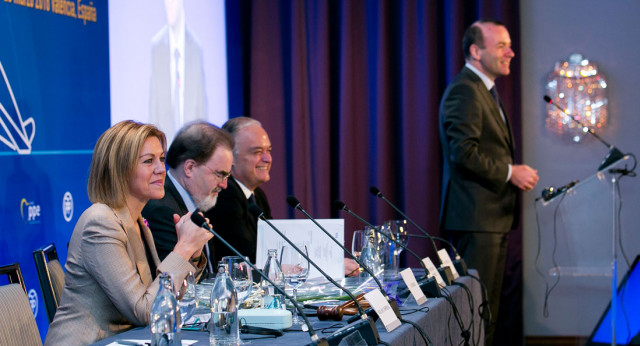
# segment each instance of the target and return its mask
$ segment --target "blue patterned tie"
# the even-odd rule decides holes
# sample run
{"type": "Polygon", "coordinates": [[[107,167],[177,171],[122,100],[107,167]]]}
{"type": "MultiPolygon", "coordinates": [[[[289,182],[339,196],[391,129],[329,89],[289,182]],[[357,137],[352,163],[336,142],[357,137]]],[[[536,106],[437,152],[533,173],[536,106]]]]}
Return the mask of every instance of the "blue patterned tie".
{"type": "Polygon", "coordinates": [[[490,92],[492,95],[499,109],[502,107],[500,107],[500,103],[499,96],[497,90],[495,86],[493,86],[490,90],[490,92]]]}
{"type": "Polygon", "coordinates": [[[505,123],[507,122],[506,118],[502,109],[497,89],[494,84],[494,86],[489,90],[499,110],[500,114],[502,118],[505,123]]]}

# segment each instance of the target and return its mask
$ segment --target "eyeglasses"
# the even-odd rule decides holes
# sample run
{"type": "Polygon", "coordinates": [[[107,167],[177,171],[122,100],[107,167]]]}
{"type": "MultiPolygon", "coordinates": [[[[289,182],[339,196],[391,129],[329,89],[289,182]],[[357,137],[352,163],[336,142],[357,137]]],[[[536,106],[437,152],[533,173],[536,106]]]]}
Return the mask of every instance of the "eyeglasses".
{"type": "Polygon", "coordinates": [[[231,173],[230,172],[222,171],[216,171],[203,164],[203,166],[209,170],[220,182],[222,182],[226,180],[230,177],[231,173]]]}

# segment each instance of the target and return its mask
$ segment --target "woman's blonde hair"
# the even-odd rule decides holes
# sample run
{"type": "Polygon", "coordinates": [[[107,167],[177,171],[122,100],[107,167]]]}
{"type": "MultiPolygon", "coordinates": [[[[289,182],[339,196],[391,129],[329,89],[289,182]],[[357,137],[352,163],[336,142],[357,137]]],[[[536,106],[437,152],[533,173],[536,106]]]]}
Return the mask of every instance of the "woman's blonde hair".
{"type": "Polygon", "coordinates": [[[98,140],[94,149],[90,170],[87,188],[89,200],[93,203],[102,203],[114,208],[125,206],[125,199],[129,191],[129,184],[143,145],[149,137],[157,137],[160,141],[164,151],[166,152],[166,138],[164,133],[153,125],[139,123],[131,120],[126,120],[116,124],[104,132],[98,140]]]}

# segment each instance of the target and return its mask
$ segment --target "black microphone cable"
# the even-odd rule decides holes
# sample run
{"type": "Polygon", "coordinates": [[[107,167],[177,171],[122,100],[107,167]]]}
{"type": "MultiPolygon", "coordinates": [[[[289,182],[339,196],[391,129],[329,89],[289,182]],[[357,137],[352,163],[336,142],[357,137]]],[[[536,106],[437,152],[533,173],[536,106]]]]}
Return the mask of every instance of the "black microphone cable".
{"type": "MultiPolygon", "coordinates": [[[[451,307],[451,311],[460,328],[461,332],[461,337],[463,338],[463,342],[464,346],[469,345],[470,337],[471,336],[469,330],[465,329],[465,327],[458,309],[455,303],[451,297],[451,295],[446,287],[442,289],[442,297],[449,303],[451,307]]],[[[451,334],[451,329],[448,323],[449,335],[451,334]]],[[[450,313],[449,320],[450,322],[451,315],[450,313]]],[[[449,339],[452,340],[450,336],[449,339]]]]}
{"type": "MultiPolygon", "coordinates": [[[[423,306],[425,307],[406,309],[401,309],[402,314],[403,316],[407,316],[418,312],[427,313],[431,310],[428,306],[423,306]]],[[[415,327],[425,340],[425,344],[432,345],[433,343],[426,333],[418,325],[411,321],[403,319],[401,319],[401,322],[404,322],[410,324],[415,327]]]]}
{"type": "Polygon", "coordinates": [[[411,325],[418,331],[426,345],[433,345],[432,341],[431,340],[428,336],[416,323],[409,320],[407,320],[403,318],[401,318],[400,321],[411,325]]]}
{"type": "Polygon", "coordinates": [[[460,282],[453,282],[452,285],[460,286],[466,293],[469,306],[470,310],[470,320],[468,329],[470,333],[471,340],[474,340],[474,316],[475,308],[473,296],[471,291],[468,286],[460,282]]]}
{"type": "MultiPolygon", "coordinates": [[[[628,268],[632,265],[628,258],[624,249],[622,238],[621,219],[622,203],[621,192],[619,183],[615,184],[618,196],[618,204],[616,207],[617,212],[616,215],[616,223],[619,227],[618,238],[618,243],[628,268]]],[[[636,157],[631,153],[626,154],[627,155],[633,158],[634,163],[632,169],[627,169],[626,164],[624,169],[611,169],[608,171],[612,174],[620,174],[615,178],[619,182],[623,176],[636,177],[635,169],[637,165],[637,161],[636,157]]]]}
{"type": "Polygon", "coordinates": [[[545,284],[545,293],[543,307],[543,316],[547,319],[549,315],[548,308],[548,300],[551,293],[559,283],[560,279],[559,267],[556,261],[555,256],[557,248],[557,216],[560,206],[566,195],[562,193],[561,198],[554,209],[553,224],[553,248],[551,258],[556,278],[555,282],[550,287],[550,285],[546,277],[539,267],[538,263],[541,251],[541,233],[538,208],[538,203],[534,203],[536,219],[538,239],[538,247],[534,263],[536,272],[541,276],[545,284]]]}
{"type": "MultiPolygon", "coordinates": [[[[479,283],[481,287],[481,297],[482,301],[478,308],[478,313],[480,318],[481,318],[480,322],[487,326],[491,325],[492,316],[492,312],[490,306],[487,296],[488,296],[488,292],[486,287],[484,283],[476,276],[469,274],[468,276],[479,283]]],[[[476,344],[480,344],[479,343],[480,334],[479,333],[476,344]]],[[[482,324],[478,327],[482,329],[482,324]]]]}
{"type": "MultiPolygon", "coordinates": [[[[481,286],[482,299],[482,303],[479,307],[479,316],[484,320],[486,324],[489,324],[491,320],[491,313],[488,300],[487,299],[487,291],[486,287],[478,277],[468,274],[472,278],[477,281],[478,281],[481,286]]],[[[454,256],[458,259],[461,258],[455,246],[449,241],[441,237],[437,236],[428,236],[417,234],[408,234],[409,237],[430,238],[441,241],[449,246],[453,252],[454,256]]],[[[457,285],[463,287],[467,293],[467,295],[470,301],[471,314],[471,318],[469,330],[470,328],[471,330],[474,323],[474,304],[473,297],[469,288],[469,287],[461,283],[453,282],[452,285],[457,285]]],[[[476,343],[477,345],[479,343],[480,333],[478,336],[476,343]]]]}
{"type": "Polygon", "coordinates": [[[431,309],[427,306],[423,306],[425,307],[415,308],[405,309],[401,309],[401,312],[403,312],[403,316],[407,316],[418,312],[428,313],[430,310],[431,309]]]}

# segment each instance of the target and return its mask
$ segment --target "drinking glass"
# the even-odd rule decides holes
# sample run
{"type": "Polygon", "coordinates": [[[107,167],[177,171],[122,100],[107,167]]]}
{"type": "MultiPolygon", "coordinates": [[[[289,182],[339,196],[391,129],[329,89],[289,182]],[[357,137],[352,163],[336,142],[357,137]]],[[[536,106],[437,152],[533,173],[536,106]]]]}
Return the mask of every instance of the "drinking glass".
{"type": "MultiPolygon", "coordinates": [[[[305,282],[309,274],[309,263],[300,253],[290,246],[282,246],[280,262],[285,280],[285,282],[291,286],[293,290],[293,297],[294,302],[297,302],[297,288],[305,282]]],[[[305,322],[298,318],[297,310],[294,306],[292,317],[292,324],[300,324],[305,322]]],[[[299,248],[304,254],[308,256],[307,246],[304,244],[296,244],[294,245],[299,248]]]]}
{"type": "Polygon", "coordinates": [[[180,327],[192,317],[197,307],[197,299],[195,279],[193,272],[189,272],[183,281],[182,286],[179,291],[183,293],[178,302],[181,318],[180,327]]]}
{"type": "Polygon", "coordinates": [[[364,243],[364,231],[362,230],[355,230],[353,233],[352,242],[351,246],[352,254],[358,258],[360,257],[364,243]]]}
{"type": "Polygon", "coordinates": [[[379,245],[382,267],[384,270],[384,277],[394,278],[398,275],[398,264],[396,254],[397,244],[391,239],[395,238],[390,234],[392,233],[391,228],[389,221],[388,221],[378,227],[378,234],[381,238],[379,245]]]}
{"type": "Polygon", "coordinates": [[[374,231],[373,229],[366,229],[364,238],[365,236],[363,247],[359,259],[363,267],[360,273],[360,278],[369,278],[370,275],[375,275],[380,272],[380,267],[381,261],[380,255],[377,248],[374,231]]]}
{"type": "MultiPolygon", "coordinates": [[[[387,220],[388,229],[390,234],[394,239],[405,247],[408,245],[408,241],[409,239],[408,235],[407,220],[387,220]]],[[[403,251],[403,247],[397,246],[395,248],[394,254],[396,258],[397,263],[399,263],[399,257],[402,251],[403,251]]]]}
{"type": "Polygon", "coordinates": [[[253,288],[253,282],[252,269],[245,261],[249,261],[248,257],[232,256],[226,256],[221,259],[227,266],[229,276],[232,280],[237,293],[238,308],[242,304],[251,293],[253,288]]]}

